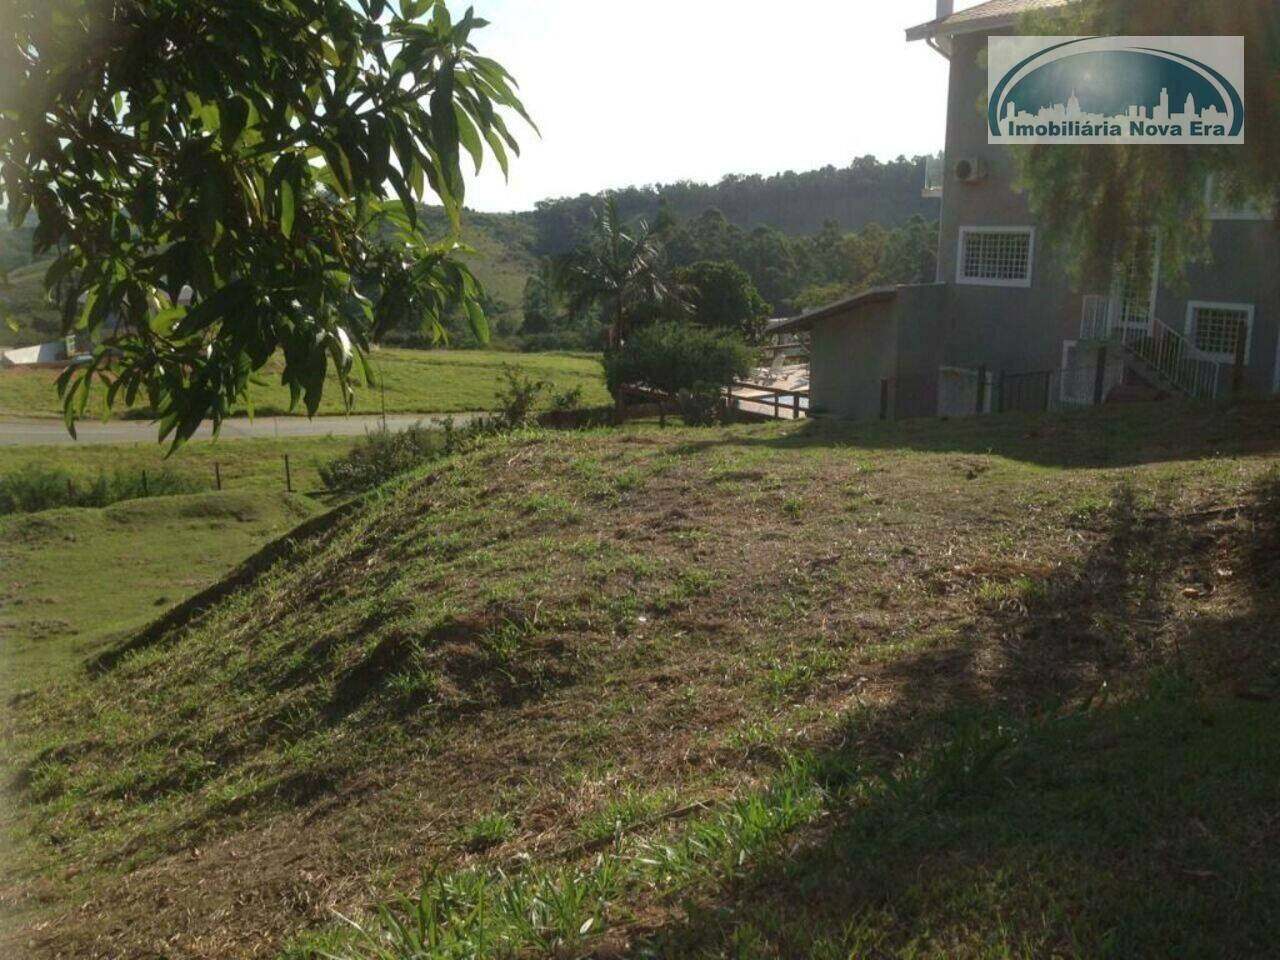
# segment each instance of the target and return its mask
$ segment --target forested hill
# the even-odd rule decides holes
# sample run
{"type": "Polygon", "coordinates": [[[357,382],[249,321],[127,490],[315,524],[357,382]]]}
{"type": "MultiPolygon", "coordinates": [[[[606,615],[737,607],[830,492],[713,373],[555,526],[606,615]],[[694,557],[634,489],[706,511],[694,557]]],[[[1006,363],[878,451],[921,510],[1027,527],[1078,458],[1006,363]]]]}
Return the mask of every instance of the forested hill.
{"type": "MultiPolygon", "coordinates": [[[[664,214],[683,220],[693,219],[711,208],[721,211],[729,222],[748,230],[763,225],[796,237],[815,234],[831,222],[844,231],[855,231],[875,222],[887,227],[905,224],[915,215],[931,221],[939,216],[940,200],[923,198],[926,157],[901,158],[884,164],[873,157],[863,157],[844,168],[827,167],[803,173],[788,172],[768,177],[729,175],[716,184],[682,183],[614,190],[620,211],[625,218],[646,217],[651,223],[664,214]]],[[[572,247],[589,221],[597,196],[583,194],[579,197],[541,201],[534,213],[537,254],[558,254],[572,247]]]]}

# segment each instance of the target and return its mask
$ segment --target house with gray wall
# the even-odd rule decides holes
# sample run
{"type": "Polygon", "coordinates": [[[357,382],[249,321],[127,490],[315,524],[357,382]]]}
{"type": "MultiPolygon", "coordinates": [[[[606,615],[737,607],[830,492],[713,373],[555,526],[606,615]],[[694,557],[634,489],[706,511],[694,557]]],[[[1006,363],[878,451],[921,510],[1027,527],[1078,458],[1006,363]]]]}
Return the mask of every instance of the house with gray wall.
{"type": "Polygon", "coordinates": [[[1274,210],[1213,208],[1211,261],[1191,267],[1186,285],[1167,286],[1161,274],[1159,237],[1155,235],[1140,259],[1117,269],[1109,290],[1076,290],[1063,263],[1047,248],[1025,197],[1014,189],[1015,160],[1008,146],[990,145],[981,107],[988,91],[984,54],[989,36],[1016,33],[1018,19],[1027,12],[1065,6],[1073,0],[995,0],[955,13],[951,0],[939,0],[937,19],[907,30],[907,40],[926,43],[951,62],[937,283],[879,289],[790,320],[788,330],[807,332],[811,346],[811,409],[817,414],[859,419],[963,414],[1008,409],[1054,409],[1128,397],[1220,397],[1235,388],[1257,394],[1280,392],[1280,232],[1274,210]]]}

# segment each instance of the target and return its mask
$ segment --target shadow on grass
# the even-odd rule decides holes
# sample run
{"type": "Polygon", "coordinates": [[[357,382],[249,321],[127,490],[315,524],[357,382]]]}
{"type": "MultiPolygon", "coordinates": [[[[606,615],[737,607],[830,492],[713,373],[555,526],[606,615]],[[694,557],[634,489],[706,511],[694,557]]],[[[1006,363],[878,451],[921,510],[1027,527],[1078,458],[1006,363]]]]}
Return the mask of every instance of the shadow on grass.
{"type": "Polygon", "coordinates": [[[1124,405],[1050,414],[1009,414],[948,420],[926,419],[894,422],[806,421],[802,427],[782,437],[761,437],[747,433],[714,434],[674,449],[672,453],[691,455],[711,449],[769,447],[785,450],[812,448],[883,450],[999,456],[1036,465],[1067,469],[1131,466],[1200,457],[1255,455],[1280,451],[1280,401],[1267,398],[1228,403],[1189,402],[1124,405]]]}
{"type": "Polygon", "coordinates": [[[174,607],[145,627],[88,661],[85,669],[91,677],[110,672],[133,655],[158,645],[176,642],[183,630],[195,624],[202,615],[238,591],[248,586],[283,558],[321,539],[359,508],[363,501],[356,498],[326,513],[305,521],[284,536],[269,543],[244,561],[227,576],[174,607]]]}
{"type": "Polygon", "coordinates": [[[1280,941],[1280,643],[1280,479],[1256,488],[1250,508],[1238,520],[1181,521],[1120,491],[1098,546],[1072,575],[1035,593],[1021,611],[996,613],[981,630],[995,645],[941,664],[927,655],[901,667],[902,694],[884,713],[851,716],[843,739],[814,759],[831,814],[810,835],[758,862],[746,878],[687,908],[685,920],[650,933],[633,952],[649,957],[1271,957],[1280,941]],[[1177,618],[1172,603],[1205,563],[1222,563],[1225,550],[1233,557],[1243,589],[1224,614],[1177,618]],[[899,760],[886,761],[885,729],[927,745],[899,760]],[[1127,692],[1111,695],[1101,682],[1109,677],[1127,692]]]}

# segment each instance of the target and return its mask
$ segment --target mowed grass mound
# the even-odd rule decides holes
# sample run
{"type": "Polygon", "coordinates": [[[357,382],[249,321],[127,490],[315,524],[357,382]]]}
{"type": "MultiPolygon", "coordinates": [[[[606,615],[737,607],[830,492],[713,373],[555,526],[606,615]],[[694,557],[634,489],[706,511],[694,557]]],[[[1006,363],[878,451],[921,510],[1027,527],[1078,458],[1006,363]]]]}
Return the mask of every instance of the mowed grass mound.
{"type": "Polygon", "coordinates": [[[32,851],[5,888],[8,900],[58,921],[11,932],[36,955],[267,956],[291,943],[289,956],[567,955],[992,957],[1013,955],[1166,956],[1180,944],[1203,956],[1254,956],[1280,934],[1277,793],[1280,789],[1280,497],[1275,470],[1280,414],[1273,403],[1227,408],[1133,408],[1062,417],[860,426],[826,424],[513,435],[385,488],[205,615],[103,664],[86,679],[19,704],[14,791],[32,851]],[[416,891],[431,876],[419,911],[438,948],[420,951],[392,924],[380,955],[334,921],[333,910],[383,930],[371,911],[380,898],[416,891]]]}
{"type": "MultiPolygon", "coordinates": [[[[356,384],[356,397],[351,413],[369,415],[388,413],[445,413],[491,411],[504,384],[503,368],[509,366],[527,378],[547,383],[552,393],[581,389],[583,405],[591,406],[609,402],[598,356],[562,353],[524,354],[485,350],[420,350],[380,348],[370,353],[370,362],[379,385],[356,384]]],[[[0,416],[62,416],[62,408],[55,391],[58,370],[25,370],[16,368],[0,371],[0,416]]],[[[301,405],[291,410],[289,391],[279,383],[280,362],[274,361],[261,372],[249,392],[256,415],[265,416],[307,413],[301,405]]],[[[340,390],[331,376],[318,415],[341,415],[346,413],[340,390]]],[[[90,399],[91,415],[101,415],[106,391],[96,388],[90,399]]],[[[144,416],[147,412],[138,408],[132,415],[144,416]]]]}

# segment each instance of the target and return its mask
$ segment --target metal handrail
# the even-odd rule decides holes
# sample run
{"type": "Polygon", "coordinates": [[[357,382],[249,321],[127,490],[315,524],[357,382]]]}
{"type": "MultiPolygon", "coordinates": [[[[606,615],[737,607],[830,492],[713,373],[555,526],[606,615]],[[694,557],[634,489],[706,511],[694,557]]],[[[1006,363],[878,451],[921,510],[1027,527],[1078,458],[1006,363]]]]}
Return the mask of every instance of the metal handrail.
{"type": "Polygon", "coordinates": [[[1126,350],[1149,365],[1178,390],[1194,398],[1211,399],[1217,396],[1221,370],[1219,362],[1206,356],[1185,336],[1152,316],[1148,327],[1121,322],[1121,302],[1118,298],[1092,295],[1084,297],[1081,338],[1086,340],[1118,343],[1126,350]]]}

